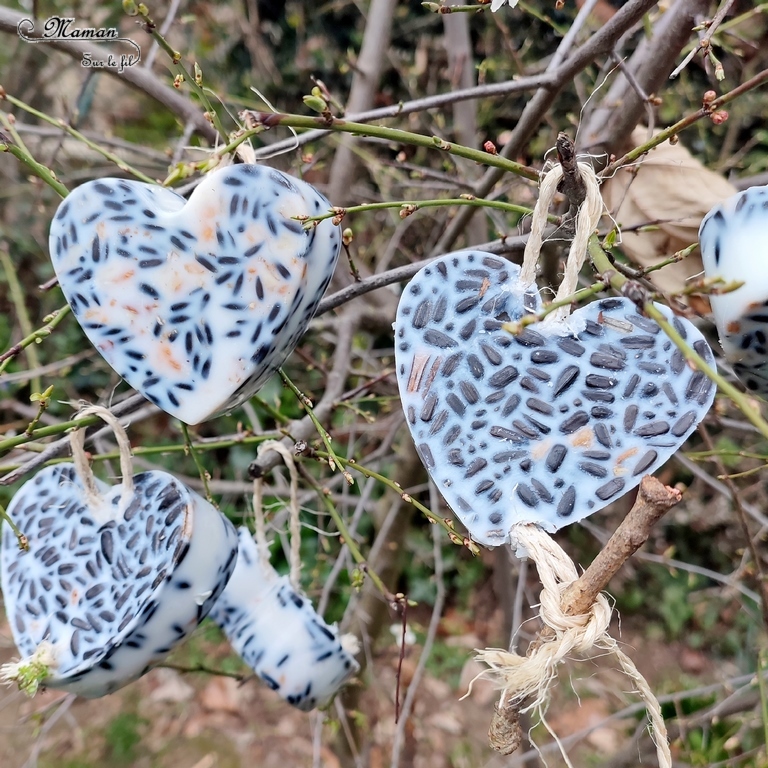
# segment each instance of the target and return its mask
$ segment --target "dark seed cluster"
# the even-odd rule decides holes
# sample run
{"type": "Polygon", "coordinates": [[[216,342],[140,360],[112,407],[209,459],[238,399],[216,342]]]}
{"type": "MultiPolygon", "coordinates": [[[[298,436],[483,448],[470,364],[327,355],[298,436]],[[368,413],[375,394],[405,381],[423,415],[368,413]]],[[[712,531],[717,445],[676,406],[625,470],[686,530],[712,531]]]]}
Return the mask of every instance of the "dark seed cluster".
{"type": "Polygon", "coordinates": [[[764,265],[768,264],[768,186],[746,189],[712,209],[703,220],[699,233],[703,262],[707,276],[711,278],[721,277],[726,282],[744,283],[739,289],[719,295],[712,295],[710,299],[723,349],[736,374],[750,392],[768,396],[768,273],[764,275],[764,265]]]}
{"type": "Polygon", "coordinates": [[[269,564],[259,562],[257,547],[246,527],[239,530],[239,555],[234,574],[211,614],[211,618],[221,626],[233,647],[266,684],[290,704],[304,711],[324,705],[359,668],[352,654],[341,646],[338,629],[325,623],[308,600],[293,589],[287,577],[279,577],[269,564]]]}
{"type": "MultiPolygon", "coordinates": [[[[420,455],[444,496],[477,541],[493,546],[504,542],[513,523],[533,521],[553,530],[592,514],[638,484],[643,476],[656,470],[677,450],[709,409],[715,394],[714,384],[702,373],[692,370],[656,323],[639,315],[632,301],[617,298],[598,301],[573,313],[568,327],[584,329],[577,333],[538,324],[512,336],[501,325],[539,307],[538,294],[526,294],[518,283],[519,268],[498,257],[478,251],[464,251],[442,257],[421,270],[405,290],[399,305],[395,327],[397,377],[406,418],[420,455]]],[[[714,360],[710,348],[694,326],[658,305],[676,329],[709,364],[714,360]]]]}
{"type": "Polygon", "coordinates": [[[133,181],[106,178],[81,185],[61,203],[50,230],[50,253],[64,294],[90,341],[121,376],[163,410],[193,425],[233,407],[250,397],[285,360],[304,332],[333,274],[341,243],[340,228],[327,219],[307,231],[295,217],[324,213],[331,205],[311,185],[262,166],[235,165],[206,176],[187,201],[170,190],[133,181]]]}
{"type": "Polygon", "coordinates": [[[0,567],[5,605],[16,645],[23,656],[31,656],[44,639],[53,645],[58,665],[47,684],[87,696],[100,696],[118,689],[143,673],[150,664],[187,636],[206,615],[234,569],[237,552],[235,530],[216,510],[165,472],[153,471],[135,475],[133,493],[127,503],[121,498],[122,486],[110,488],[98,482],[103,507],[95,511],[87,507],[82,483],[71,464],[61,464],[43,470],[18,491],[7,512],[29,540],[29,552],[20,552],[11,526],[3,525],[0,567]]]}

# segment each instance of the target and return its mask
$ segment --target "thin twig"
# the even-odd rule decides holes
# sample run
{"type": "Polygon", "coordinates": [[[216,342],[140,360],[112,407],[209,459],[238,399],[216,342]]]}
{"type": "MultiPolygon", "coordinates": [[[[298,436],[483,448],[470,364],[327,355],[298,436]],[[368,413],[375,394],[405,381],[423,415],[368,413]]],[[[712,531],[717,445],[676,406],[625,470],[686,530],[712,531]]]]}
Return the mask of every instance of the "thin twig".
{"type": "MultiPolygon", "coordinates": [[[[362,123],[389,118],[401,117],[434,109],[439,109],[468,100],[508,96],[550,86],[554,83],[554,76],[545,73],[497,83],[485,84],[465,89],[459,89],[435,95],[398,103],[398,104],[345,115],[347,119],[362,123]]],[[[255,155],[256,159],[270,157],[277,152],[287,151],[318,140],[329,133],[326,129],[315,129],[301,134],[294,138],[282,140],[256,150],[255,155]]]]}
{"type": "Polygon", "coordinates": [[[364,568],[365,572],[385,599],[392,600],[393,596],[391,591],[387,589],[383,582],[376,572],[369,567],[365,557],[360,550],[354,538],[333,502],[317,480],[299,464],[297,466],[304,479],[313,486],[340,534],[343,541],[356,563],[364,568]]]}
{"type": "MultiPolygon", "coordinates": [[[[153,163],[165,167],[168,163],[168,158],[166,154],[157,150],[118,137],[105,135],[96,131],[83,130],[79,132],[89,140],[99,145],[110,146],[133,153],[146,159],[147,163],[153,163]]],[[[17,120],[16,128],[19,133],[38,137],[42,139],[53,138],[60,138],[65,131],[65,127],[57,122],[53,127],[35,125],[17,120]]]]}
{"type": "Polygon", "coordinates": [[[670,75],[670,79],[676,78],[693,59],[699,51],[708,52],[711,47],[711,38],[719,27],[734,4],[736,0],[724,0],[712,20],[707,25],[707,32],[700,38],[698,43],[670,75]]]}
{"type": "MultiPolygon", "coordinates": [[[[291,436],[285,438],[283,442],[288,447],[293,447],[297,441],[310,439],[316,432],[315,422],[321,423],[329,418],[344,390],[349,368],[352,345],[358,322],[357,312],[350,309],[339,319],[338,330],[332,368],[326,379],[323,395],[313,408],[313,417],[308,414],[302,419],[286,425],[285,433],[291,436]]],[[[278,456],[271,452],[265,456],[252,462],[248,469],[250,477],[264,474],[278,464],[278,456]]]]}
{"type": "Polygon", "coordinates": [[[540,177],[537,170],[508,159],[500,154],[494,154],[460,145],[437,136],[427,136],[399,129],[370,125],[330,116],[308,116],[289,114],[259,112],[247,110],[242,113],[244,121],[250,128],[240,133],[232,142],[218,151],[222,154],[230,153],[246,140],[263,132],[280,126],[310,129],[321,127],[331,132],[346,133],[383,139],[398,144],[412,145],[430,149],[435,149],[486,165],[536,181],[540,177]]]}
{"type": "MultiPolygon", "coordinates": [[[[67,196],[68,190],[56,177],[55,173],[46,166],[34,159],[25,148],[1,131],[0,132],[0,152],[8,152],[25,165],[33,174],[41,179],[63,198],[67,196]]],[[[0,120],[7,129],[7,118],[3,112],[0,112],[0,120]]]]}
{"type": "MultiPolygon", "coordinates": [[[[349,214],[391,209],[400,209],[400,218],[406,218],[421,209],[436,208],[450,206],[470,206],[491,208],[524,216],[532,214],[532,208],[502,201],[481,199],[467,193],[458,198],[451,198],[427,200],[399,200],[364,204],[344,207],[335,206],[326,213],[316,215],[301,219],[307,229],[311,222],[318,222],[332,217],[337,224],[349,214]]],[[[561,220],[556,216],[549,216],[550,221],[557,224],[561,220]]]]}
{"type": "MultiPolygon", "coordinates": [[[[173,23],[182,0],[171,0],[170,5],[159,31],[160,35],[165,36],[173,23]]],[[[157,54],[160,47],[157,41],[153,40],[152,44],[149,51],[142,62],[142,67],[151,72],[157,54]]]]}
{"type": "MultiPolygon", "coordinates": [[[[390,285],[410,279],[423,267],[434,259],[430,258],[417,261],[373,275],[340,290],[324,298],[319,305],[316,316],[324,314],[351,301],[359,296],[390,285]]],[[[495,254],[504,255],[513,253],[521,255],[529,236],[521,235],[506,238],[500,240],[474,245],[473,248],[495,254]]],[[[545,231],[545,237],[551,236],[554,230],[545,231]]]]}
{"type": "Polygon", "coordinates": [[[299,390],[282,369],[279,369],[279,374],[285,384],[293,393],[297,398],[315,427],[326,448],[328,455],[328,463],[332,471],[340,469],[345,478],[351,486],[354,482],[350,473],[342,468],[342,466],[333,448],[330,435],[315,415],[311,400],[299,390]]]}
{"type": "MultiPolygon", "coordinates": [[[[0,354],[0,376],[4,372],[12,359],[13,359],[25,349],[41,341],[50,335],[71,311],[69,304],[47,315],[43,320],[44,326],[31,332],[21,340],[0,354]]],[[[4,377],[2,381],[7,381],[4,377]]]]}
{"type": "MultiPolygon", "coordinates": [[[[433,558],[434,566],[434,577],[436,588],[435,598],[426,635],[416,667],[413,673],[401,708],[396,719],[397,725],[393,739],[391,764],[392,768],[399,768],[402,747],[405,740],[406,726],[414,706],[415,698],[434,644],[445,604],[446,592],[444,577],[444,566],[442,554],[442,540],[436,527],[432,527],[433,558]]],[[[438,503],[438,496],[434,484],[430,481],[430,502],[433,507],[438,503]]]]}
{"type": "Polygon", "coordinates": [[[228,134],[222,123],[220,118],[202,86],[202,72],[198,75],[196,62],[196,71],[194,76],[189,73],[181,61],[182,55],[173,49],[148,13],[147,6],[141,3],[135,7],[144,22],[145,30],[168,56],[171,60],[170,68],[184,80],[200,101],[206,111],[202,117],[211,122],[223,141],[228,141],[228,134]]]}
{"type": "MultiPolygon", "coordinates": [[[[46,447],[44,451],[30,459],[19,467],[0,478],[0,486],[12,484],[31,472],[67,451],[70,444],[69,436],[65,436],[46,447]]],[[[134,422],[146,417],[159,411],[156,406],[147,404],[142,395],[135,394],[110,408],[113,415],[119,417],[132,414],[134,422]]],[[[39,438],[51,435],[60,435],[70,429],[85,427],[100,423],[100,419],[95,416],[81,417],[52,426],[39,428],[33,432],[33,438],[39,438]]],[[[19,438],[10,438],[0,443],[0,451],[26,441],[15,442],[19,438]]],[[[107,434],[112,431],[106,427],[97,434],[107,434]]]]}
{"type": "Polygon", "coordinates": [[[708,104],[678,121],[671,126],[661,131],[645,143],[633,149],[604,168],[599,175],[603,178],[607,178],[614,174],[617,169],[638,159],[653,148],[666,141],[705,117],[709,117],[717,110],[746,93],[768,82],[768,68],[757,74],[731,91],[717,98],[708,104]]]}
{"type": "Polygon", "coordinates": [[[189,432],[188,425],[180,421],[180,426],[184,440],[185,453],[191,456],[197,469],[203,487],[206,500],[213,505],[214,503],[209,486],[210,475],[203,464],[195,448],[189,432]]]}
{"type": "MultiPolygon", "coordinates": [[[[665,316],[652,301],[644,301],[642,305],[643,312],[657,323],[673,343],[682,353],[687,363],[704,374],[714,382],[723,393],[727,395],[764,437],[768,437],[768,423],[762,417],[758,409],[754,406],[753,401],[724,378],[693,349],[689,346],[665,316]]],[[[623,295],[628,286],[628,279],[613,269],[607,255],[600,245],[596,236],[592,235],[589,242],[589,255],[595,267],[617,292],[623,295]]]]}
{"type": "MultiPolygon", "coordinates": [[[[21,332],[26,339],[32,339],[36,342],[41,338],[38,332],[34,331],[27,307],[25,295],[14,264],[7,246],[4,242],[0,242],[0,265],[4,271],[10,295],[21,332]]],[[[21,342],[13,347],[18,350],[25,349],[29,366],[36,369],[40,367],[40,360],[36,343],[26,343],[21,342]]],[[[31,391],[36,394],[43,391],[40,377],[36,376],[31,379],[31,391]]],[[[7,363],[13,356],[4,357],[0,355],[0,374],[7,363]]]]}
{"type": "Polygon", "coordinates": [[[655,125],[655,113],[651,101],[651,97],[646,93],[644,88],[627,65],[624,58],[615,51],[612,51],[610,58],[618,67],[628,82],[646,106],[647,125],[648,137],[652,138],[655,125]]]}
{"type": "Polygon", "coordinates": [[[110,151],[104,148],[64,121],[50,116],[36,109],[10,94],[5,93],[3,97],[8,102],[43,121],[59,128],[64,132],[95,151],[114,164],[121,170],[146,183],[155,184],[155,180],[134,168],[121,158],[110,151]]]}

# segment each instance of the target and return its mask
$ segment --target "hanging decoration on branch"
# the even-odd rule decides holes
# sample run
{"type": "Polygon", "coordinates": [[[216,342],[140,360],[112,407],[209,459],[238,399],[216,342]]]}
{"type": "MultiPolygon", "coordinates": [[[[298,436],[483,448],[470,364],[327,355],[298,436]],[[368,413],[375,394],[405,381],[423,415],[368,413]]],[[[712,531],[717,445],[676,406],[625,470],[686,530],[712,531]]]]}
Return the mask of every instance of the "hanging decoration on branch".
{"type": "MultiPolygon", "coordinates": [[[[612,611],[606,597],[598,595],[588,611],[568,617],[560,600],[566,588],[577,580],[577,570],[566,554],[546,533],[589,516],[640,484],[643,477],[659,468],[684,442],[711,407],[716,387],[705,375],[689,366],[682,351],[626,297],[598,300],[570,314],[570,306],[588,245],[603,210],[598,183],[590,165],[570,163],[568,179],[564,178],[565,155],[559,152],[561,161],[544,176],[521,269],[485,252],[465,250],[436,259],[417,274],[401,296],[395,326],[396,373],[406,419],[420,456],[439,490],[475,539],[491,547],[509,542],[518,555],[535,560],[543,586],[540,614],[548,635],[527,657],[488,648],[477,657],[490,667],[481,675],[492,679],[503,692],[490,734],[493,747],[506,752],[517,748],[520,713],[532,708],[542,714],[559,664],[573,653],[586,654],[594,647],[612,652],[649,707],[660,766],[672,766],[660,707],[642,676],[608,633],[612,611]],[[548,210],[559,184],[574,185],[581,186],[575,228],[562,281],[552,308],[543,307],[534,279],[548,210]]],[[[714,355],[697,328],[662,305],[656,305],[683,339],[710,365],[714,355]]]]}
{"type": "Polygon", "coordinates": [[[218,169],[203,179],[188,201],[167,188],[119,179],[102,179],[81,185],[62,201],[51,225],[49,248],[60,285],[86,335],[117,373],[152,402],[187,424],[196,424],[239,405],[254,394],[291,353],[307,327],[332,276],[341,246],[340,228],[327,219],[305,230],[301,219],[327,211],[331,204],[309,184],[267,167],[244,164],[218,169]]]}
{"type": "Polygon", "coordinates": [[[29,548],[21,551],[10,525],[3,526],[0,570],[5,607],[14,640],[24,659],[2,667],[2,676],[33,695],[40,684],[91,698],[109,694],[138,678],[187,637],[209,612],[234,571],[237,554],[236,530],[212,505],[166,472],[154,470],[133,475],[129,440],[118,420],[104,407],[86,407],[79,415],[95,414],[111,425],[120,448],[122,483],[110,487],[93,476],[83,447],[84,430],[70,433],[74,463],[49,466],[21,487],[8,508],[8,516],[25,534],[29,548]]]}
{"type": "Polygon", "coordinates": [[[262,503],[262,479],[254,479],[254,510],[256,525],[256,540],[245,527],[239,528],[239,555],[234,574],[211,614],[211,618],[221,626],[233,647],[266,684],[290,704],[305,712],[326,705],[346,682],[360,670],[354,656],[358,649],[355,635],[340,635],[336,625],[329,625],[317,614],[308,598],[302,594],[299,583],[300,560],[300,529],[297,491],[298,480],[293,458],[286,447],[270,440],[262,444],[258,452],[259,458],[269,451],[276,451],[284,458],[291,474],[290,530],[291,540],[291,576],[279,576],[270,563],[262,503]]]}
{"type": "Polygon", "coordinates": [[[744,283],[736,290],[718,295],[713,293],[710,300],[723,350],[735,373],[748,389],[763,396],[768,395],[768,186],[748,188],[710,210],[701,223],[699,237],[705,272],[708,278],[720,278],[727,283],[735,282],[744,283]]]}

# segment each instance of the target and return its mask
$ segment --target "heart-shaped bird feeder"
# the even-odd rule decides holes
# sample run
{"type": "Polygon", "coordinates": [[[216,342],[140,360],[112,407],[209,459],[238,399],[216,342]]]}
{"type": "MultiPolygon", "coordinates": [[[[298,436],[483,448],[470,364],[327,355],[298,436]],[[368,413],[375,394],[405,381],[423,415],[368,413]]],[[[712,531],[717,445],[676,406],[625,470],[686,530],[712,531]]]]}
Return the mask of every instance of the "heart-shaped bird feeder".
{"type": "Polygon", "coordinates": [[[330,203],[310,185],[271,168],[242,164],[219,169],[204,178],[187,200],[169,189],[132,181],[108,178],[82,184],[61,203],[51,225],[49,248],[61,288],[83,330],[108,363],[131,385],[156,405],[187,424],[196,424],[235,407],[253,395],[294,349],[313,315],[333,273],[341,245],[340,228],[327,219],[305,230],[301,219],[327,212],[330,203]]]}
{"type": "MultiPolygon", "coordinates": [[[[580,271],[603,209],[597,177],[588,163],[569,164],[570,189],[585,192],[579,207],[563,278],[552,307],[543,307],[534,279],[549,207],[566,172],[564,161],[544,174],[521,269],[490,253],[470,250],[442,256],[421,269],[402,293],[395,324],[396,374],[407,422],[419,454],[435,484],[474,539],[490,547],[510,543],[519,556],[533,558],[544,589],[540,596],[540,615],[548,631],[525,655],[488,648],[476,657],[490,668],[481,672],[502,690],[491,732],[495,749],[514,749],[514,738],[497,740],[502,731],[512,737],[521,712],[544,707],[559,664],[573,655],[587,655],[595,645],[615,656],[644,699],[654,729],[660,766],[672,766],[660,705],[640,673],[609,635],[612,607],[600,592],[591,606],[573,617],[562,602],[564,591],[577,579],[578,569],[548,533],[600,510],[638,485],[646,474],[654,472],[680,447],[712,405],[716,388],[710,379],[686,360],[686,349],[691,349],[712,366],[713,353],[694,325],[657,303],[652,313],[671,326],[685,343],[677,347],[659,325],[626,298],[600,299],[569,314],[580,271]]],[[[572,142],[561,135],[563,147],[573,153],[572,142]]]]}
{"type": "MultiPolygon", "coordinates": [[[[462,251],[436,259],[418,273],[401,296],[395,326],[397,380],[407,421],[421,458],[441,493],[476,540],[488,546],[503,545],[515,523],[537,523],[550,532],[592,514],[638,485],[643,476],[654,472],[682,445],[712,404],[716,387],[703,373],[693,370],[656,323],[640,315],[634,303],[624,298],[603,299],[579,309],[563,322],[531,324],[514,334],[503,327],[541,306],[536,290],[519,282],[520,267],[481,251],[462,251]]],[[[656,305],[684,339],[711,365],[714,358],[704,338],[691,323],[656,305]]]]}
{"type": "Polygon", "coordinates": [[[735,373],[749,390],[764,396],[768,394],[768,186],[748,188],[712,209],[703,219],[699,232],[702,260],[708,278],[720,278],[727,283],[743,283],[738,289],[719,294],[711,294],[710,300],[723,350],[735,373]]]}
{"type": "Polygon", "coordinates": [[[8,515],[28,541],[28,551],[21,550],[11,526],[3,525],[0,570],[5,607],[15,643],[25,659],[4,667],[3,675],[33,693],[39,684],[88,697],[98,697],[111,693],[142,675],[196,628],[210,610],[234,571],[237,555],[237,537],[234,527],[212,505],[164,471],[148,471],[133,476],[128,438],[116,418],[104,408],[86,408],[80,415],[96,413],[111,424],[120,447],[122,482],[111,487],[92,476],[82,446],[83,430],[72,433],[74,464],[58,464],[46,468],[22,486],[8,507],[8,515]]]}
{"type": "Polygon", "coordinates": [[[255,480],[254,506],[258,544],[245,526],[239,529],[239,555],[233,576],[211,613],[211,618],[221,626],[233,647],[264,682],[290,704],[305,712],[327,704],[338,691],[360,668],[353,655],[358,651],[355,636],[341,635],[336,625],[329,625],[318,614],[307,597],[302,594],[298,585],[300,536],[295,468],[290,453],[280,443],[268,442],[261,445],[259,456],[270,450],[276,450],[284,456],[292,475],[291,506],[291,576],[279,576],[269,561],[269,552],[265,537],[261,503],[261,479],[255,480]]]}

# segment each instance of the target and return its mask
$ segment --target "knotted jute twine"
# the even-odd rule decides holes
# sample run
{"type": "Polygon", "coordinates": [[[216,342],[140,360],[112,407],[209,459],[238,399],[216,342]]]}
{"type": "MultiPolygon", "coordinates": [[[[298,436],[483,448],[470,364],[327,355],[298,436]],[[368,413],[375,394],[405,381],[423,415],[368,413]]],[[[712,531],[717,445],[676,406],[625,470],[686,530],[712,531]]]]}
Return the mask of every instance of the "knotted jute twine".
{"type": "MultiPolygon", "coordinates": [[[[597,177],[591,165],[579,162],[577,168],[584,183],[586,196],[576,215],[576,227],[567,258],[563,278],[555,297],[555,301],[562,301],[575,292],[578,284],[578,277],[586,257],[589,238],[595,230],[602,215],[604,208],[597,177]]],[[[546,173],[541,182],[539,196],[532,215],[531,230],[525,247],[520,279],[521,284],[526,288],[535,283],[537,268],[547,223],[548,210],[552,203],[564,174],[562,165],[556,164],[546,173]]],[[[570,308],[565,305],[546,317],[544,322],[553,322],[565,319],[570,312],[570,308]]]]}
{"type": "MultiPolygon", "coordinates": [[[[487,649],[478,652],[476,659],[489,667],[477,676],[490,680],[502,691],[490,733],[492,746],[505,754],[512,753],[520,743],[519,715],[534,710],[543,718],[548,702],[550,689],[557,676],[558,666],[571,656],[592,657],[594,649],[613,655],[646,705],[660,768],[672,768],[672,761],[666,729],[659,703],[642,674],[609,633],[612,607],[605,593],[598,595],[588,612],[570,616],[562,602],[563,593],[579,578],[576,566],[561,547],[539,526],[527,523],[513,526],[510,532],[511,545],[519,555],[529,557],[535,562],[543,588],[539,597],[539,616],[544,626],[543,631],[524,657],[511,650],[487,649]]],[[[577,163],[587,194],[576,215],[576,230],[568,255],[564,276],[555,300],[563,300],[575,291],[579,273],[586,256],[588,241],[596,227],[603,210],[598,181],[590,165],[577,163]]],[[[540,196],[533,214],[531,234],[527,244],[520,279],[523,286],[533,285],[549,207],[564,173],[558,163],[542,179],[540,196]]],[[[556,310],[556,320],[565,320],[571,311],[569,306],[556,310]]]]}

